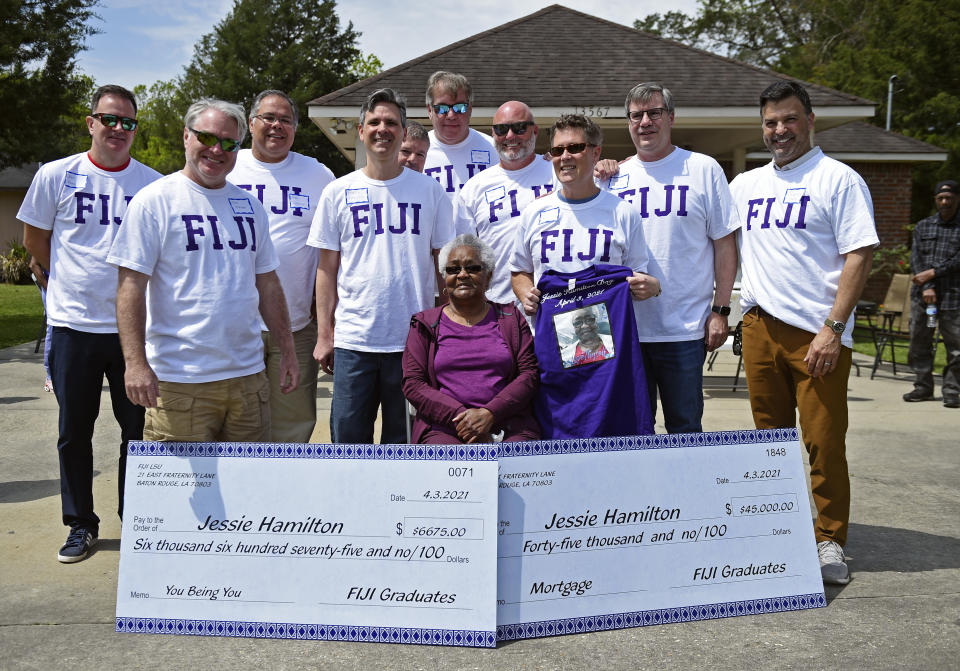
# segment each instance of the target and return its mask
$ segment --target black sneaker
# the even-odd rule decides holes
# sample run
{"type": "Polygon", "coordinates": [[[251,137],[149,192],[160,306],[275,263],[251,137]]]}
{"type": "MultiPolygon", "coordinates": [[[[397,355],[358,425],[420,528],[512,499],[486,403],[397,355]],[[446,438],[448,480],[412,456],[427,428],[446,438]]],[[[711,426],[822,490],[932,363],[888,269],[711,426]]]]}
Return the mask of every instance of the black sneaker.
{"type": "Polygon", "coordinates": [[[907,402],[917,402],[933,400],[933,394],[930,392],[926,392],[916,388],[902,396],[903,400],[907,402]]]}
{"type": "Polygon", "coordinates": [[[90,549],[97,543],[98,539],[96,532],[91,531],[84,527],[73,527],[70,532],[65,543],[60,549],[58,553],[58,560],[62,563],[73,563],[83,560],[88,554],[90,549]]]}
{"type": "Polygon", "coordinates": [[[956,397],[944,397],[943,403],[944,407],[949,408],[960,408],[960,398],[956,397]]]}

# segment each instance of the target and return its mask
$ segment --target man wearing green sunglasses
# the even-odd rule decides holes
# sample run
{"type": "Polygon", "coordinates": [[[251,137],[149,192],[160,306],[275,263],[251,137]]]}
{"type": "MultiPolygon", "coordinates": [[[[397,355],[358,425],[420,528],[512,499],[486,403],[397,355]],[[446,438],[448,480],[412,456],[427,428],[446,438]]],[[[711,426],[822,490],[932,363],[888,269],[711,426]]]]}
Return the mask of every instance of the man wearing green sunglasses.
{"type": "Polygon", "coordinates": [[[92,436],[99,411],[104,375],[108,380],[113,411],[121,430],[118,482],[118,512],[122,514],[127,441],[142,439],[144,410],[132,404],[123,392],[124,362],[118,337],[115,300],[117,270],[107,262],[107,254],[126,217],[127,203],[138,191],[161,176],[157,172],[129,157],[135,133],[137,106],[133,94],[122,86],[108,85],[96,89],[86,125],[92,139],[89,151],[44,164],[35,176],[17,216],[24,224],[24,246],[48,271],[47,319],[51,327],[50,372],[59,406],[59,458],[63,523],[72,529],[58,556],[59,562],[72,563],[84,559],[98,538],[100,518],[94,513],[92,436]]]}
{"type": "Polygon", "coordinates": [[[265,442],[270,438],[269,386],[264,363],[260,316],[281,351],[279,382],[282,393],[290,393],[298,386],[299,374],[285,298],[276,272],[279,262],[271,239],[266,211],[254,195],[226,181],[248,128],[242,106],[215,99],[203,99],[190,106],[184,118],[185,167],[145,189],[130,204],[126,223],[110,251],[108,261],[119,267],[117,317],[126,366],[126,392],[132,402],[147,408],[144,429],[145,440],[198,442],[229,441],[265,442]]]}

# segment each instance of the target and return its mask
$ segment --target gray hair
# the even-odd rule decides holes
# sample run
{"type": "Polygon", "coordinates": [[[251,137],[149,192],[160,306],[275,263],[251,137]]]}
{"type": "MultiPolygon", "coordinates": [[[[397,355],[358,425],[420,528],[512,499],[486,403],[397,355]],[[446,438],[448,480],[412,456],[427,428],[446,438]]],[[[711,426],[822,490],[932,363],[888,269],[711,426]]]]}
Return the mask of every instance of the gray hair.
{"type": "Polygon", "coordinates": [[[248,128],[246,115],[242,106],[238,104],[212,98],[202,98],[190,105],[184,117],[184,126],[191,129],[200,115],[209,109],[216,109],[236,122],[239,134],[238,141],[242,143],[246,136],[248,128]]]}
{"type": "Polygon", "coordinates": [[[660,93],[665,107],[669,113],[673,113],[675,108],[672,94],[669,89],[655,82],[646,82],[635,85],[628,93],[625,102],[625,113],[629,115],[631,103],[648,103],[654,95],[660,93]]]}
{"type": "Polygon", "coordinates": [[[398,107],[401,117],[401,124],[405,129],[407,124],[406,115],[406,102],[404,96],[393,89],[389,88],[381,88],[371,93],[367,98],[362,105],[359,117],[359,123],[361,127],[364,122],[366,113],[374,108],[377,104],[384,103],[392,104],[398,107]]]}
{"type": "Polygon", "coordinates": [[[433,104],[433,98],[435,89],[439,89],[438,93],[445,93],[455,96],[457,92],[461,89],[465,91],[469,104],[472,106],[474,98],[472,88],[469,81],[464,75],[445,71],[436,71],[429,77],[426,88],[426,105],[429,106],[433,104]]]}
{"type": "Polygon", "coordinates": [[[452,251],[459,247],[467,247],[473,249],[478,254],[482,266],[484,270],[492,274],[495,266],[495,255],[493,250],[488,244],[477,237],[476,235],[467,233],[459,235],[444,245],[439,252],[438,257],[439,266],[441,270],[445,267],[449,256],[452,251]]]}
{"type": "Polygon", "coordinates": [[[430,143],[428,134],[425,128],[418,122],[411,120],[407,122],[406,131],[406,139],[413,141],[425,141],[429,145],[430,143]]]}
{"type": "Polygon", "coordinates": [[[275,96],[279,97],[285,100],[291,108],[293,119],[293,126],[297,128],[299,120],[299,113],[297,103],[287,94],[279,90],[268,90],[261,91],[252,102],[249,116],[251,119],[259,113],[260,106],[262,102],[266,97],[275,96]]]}

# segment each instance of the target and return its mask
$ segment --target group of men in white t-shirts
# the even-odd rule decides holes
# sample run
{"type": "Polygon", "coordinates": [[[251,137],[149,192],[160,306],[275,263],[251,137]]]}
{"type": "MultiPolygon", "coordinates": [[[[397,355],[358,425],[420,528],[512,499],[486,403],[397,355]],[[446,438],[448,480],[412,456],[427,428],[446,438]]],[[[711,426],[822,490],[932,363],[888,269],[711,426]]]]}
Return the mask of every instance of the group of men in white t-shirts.
{"type": "Polygon", "coordinates": [[[636,155],[621,163],[599,160],[603,136],[592,120],[565,114],[553,129],[548,161],[534,151],[539,129],[527,104],[509,100],[495,112],[490,137],[469,127],[473,90],[463,75],[437,71],[426,85],[430,134],[409,132],[405,100],[391,88],[374,91],[362,105],[357,126],[366,165],[338,179],[316,160],[291,151],[298,122],[297,104],[282,91],[266,90],[255,98],[248,117],[240,106],[206,98],[189,107],[184,121],[185,168],[164,178],[130,158],[137,101],[122,87],[99,88],[87,120],[92,139],[91,151],[43,166],[20,209],[28,250],[50,270],[49,319],[55,330],[51,366],[59,404],[63,520],[72,530],[58,556],[64,563],[81,560],[96,541],[99,520],[93,512],[91,439],[102,377],[106,373],[123,438],[121,465],[129,439],[173,441],[308,441],[315,425],[317,369],[333,374],[331,437],[335,443],[371,443],[378,408],[382,418],[381,443],[404,443],[406,410],[401,391],[401,356],[411,315],[433,305],[438,279],[435,252],[458,233],[474,233],[494,249],[497,261],[488,299],[516,303],[533,316],[540,298],[535,283],[546,269],[574,271],[608,258],[611,245],[635,271],[631,285],[653,410],[658,396],[668,432],[701,431],[704,356],[726,340],[740,231],[744,263],[744,353],[757,427],[790,426],[799,405],[819,508],[817,532],[825,580],[849,580],[842,554],[849,498],[843,443],[846,426],[845,380],[850,366],[848,320],[869,268],[869,250],[877,243],[869,194],[860,176],[811,147],[813,115],[805,89],[791,82],[777,82],[761,95],[762,132],[774,163],[737,177],[732,190],[716,160],[672,145],[675,104],[669,90],[653,82],[636,85],[626,97],[625,112],[636,155]],[[825,407],[816,400],[826,386],[843,408],[825,407]],[[238,150],[250,126],[252,149],[238,150]]]}

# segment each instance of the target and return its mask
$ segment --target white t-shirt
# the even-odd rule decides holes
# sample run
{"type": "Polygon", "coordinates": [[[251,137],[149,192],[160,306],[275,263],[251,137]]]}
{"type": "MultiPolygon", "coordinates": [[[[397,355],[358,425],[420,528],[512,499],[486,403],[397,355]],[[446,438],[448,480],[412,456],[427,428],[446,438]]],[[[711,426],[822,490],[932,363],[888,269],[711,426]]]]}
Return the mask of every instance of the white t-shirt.
{"type": "Polygon", "coordinates": [[[454,237],[451,205],[442,188],[433,180],[405,167],[399,177],[386,181],[373,180],[359,170],[337,179],[325,188],[307,240],[307,245],[340,252],[340,266],[337,281],[338,301],[335,312],[334,347],[367,352],[398,352],[404,349],[411,315],[433,305],[436,288],[435,264],[432,253],[454,237]]]}
{"type": "Polygon", "coordinates": [[[535,286],[545,271],[574,272],[599,263],[627,266],[638,272],[647,272],[648,256],[639,214],[627,203],[603,190],[586,202],[569,203],[561,199],[556,191],[536,201],[523,210],[510,265],[511,272],[532,272],[535,286]]]}
{"type": "Polygon", "coordinates": [[[509,264],[516,238],[520,214],[529,203],[554,189],[555,175],[552,163],[535,156],[533,162],[518,170],[506,170],[499,164],[483,171],[467,182],[454,200],[454,220],[457,234],[473,233],[493,248],[496,259],[495,270],[486,294],[489,300],[499,303],[511,303],[516,299],[512,290],[509,264]]]}
{"type": "Polygon", "coordinates": [[[429,131],[430,147],[427,154],[423,173],[435,179],[444,189],[451,201],[457,192],[463,187],[467,180],[499,162],[499,158],[492,137],[470,128],[467,138],[458,144],[445,144],[437,138],[434,130],[429,131]]]}
{"type": "Polygon", "coordinates": [[[146,350],[148,362],[161,381],[197,383],[234,378],[256,373],[264,369],[256,275],[271,272],[279,263],[270,238],[267,216],[256,197],[229,183],[218,189],[205,189],[177,171],[142,190],[130,204],[125,222],[106,259],[112,263],[150,276],[147,293],[146,350]]]}
{"type": "Polygon", "coordinates": [[[43,165],[35,175],[17,215],[19,220],[39,229],[52,231],[46,311],[49,324],[92,333],[117,333],[116,304],[117,270],[107,262],[107,255],[114,238],[120,229],[129,201],[140,189],[161,176],[158,172],[132,159],[124,170],[113,172],[96,167],[84,152],[43,165]]]}
{"type": "MultiPolygon", "coordinates": [[[[276,163],[266,163],[256,160],[251,150],[245,149],[239,152],[235,168],[227,177],[228,181],[255,195],[263,205],[269,219],[270,236],[280,262],[277,274],[283,288],[293,332],[305,328],[310,321],[313,293],[319,250],[306,244],[312,220],[324,187],[335,179],[333,173],[316,159],[291,151],[283,161],[276,163]]],[[[266,331],[266,326],[261,319],[261,328],[266,331]]]]}
{"type": "MultiPolygon", "coordinates": [[[[878,244],[871,196],[863,179],[851,167],[825,156],[818,146],[783,169],[776,169],[773,162],[737,176],[730,186],[742,226],[740,233],[742,269],[741,305],[744,311],[758,305],[765,311],[791,325],[815,334],[820,331],[835,301],[845,254],[854,250],[878,244]]],[[[852,328],[848,328],[841,337],[842,344],[852,348],[852,328]]]]}
{"type": "Polygon", "coordinates": [[[669,155],[657,161],[643,162],[635,155],[620,166],[619,173],[604,182],[603,186],[633,205],[642,218],[644,235],[650,254],[649,273],[661,280],[662,294],[655,300],[642,301],[637,305],[639,341],[644,342],[671,342],[697,340],[704,337],[704,327],[711,310],[714,288],[714,250],[712,241],[735,232],[740,225],[733,208],[727,180],[719,164],[712,157],[675,147],[669,155]]]}

